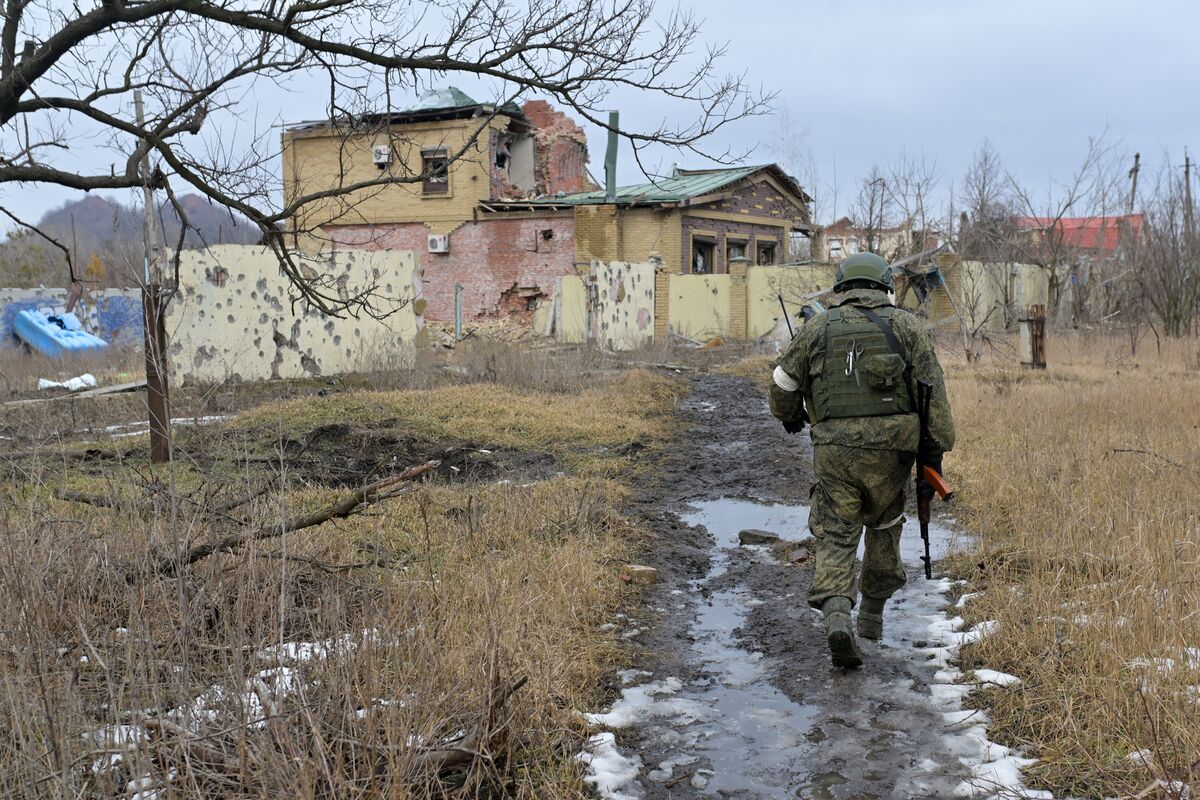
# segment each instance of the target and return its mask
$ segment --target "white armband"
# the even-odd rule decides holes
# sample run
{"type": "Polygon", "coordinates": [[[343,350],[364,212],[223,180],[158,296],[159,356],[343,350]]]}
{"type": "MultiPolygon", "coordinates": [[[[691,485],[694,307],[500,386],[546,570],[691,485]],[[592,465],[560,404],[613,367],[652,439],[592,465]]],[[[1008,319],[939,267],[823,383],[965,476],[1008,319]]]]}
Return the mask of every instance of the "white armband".
{"type": "Polygon", "coordinates": [[[796,392],[799,388],[799,383],[784,371],[781,367],[777,366],[774,371],[773,378],[774,384],[784,391],[789,392],[796,392]]]}

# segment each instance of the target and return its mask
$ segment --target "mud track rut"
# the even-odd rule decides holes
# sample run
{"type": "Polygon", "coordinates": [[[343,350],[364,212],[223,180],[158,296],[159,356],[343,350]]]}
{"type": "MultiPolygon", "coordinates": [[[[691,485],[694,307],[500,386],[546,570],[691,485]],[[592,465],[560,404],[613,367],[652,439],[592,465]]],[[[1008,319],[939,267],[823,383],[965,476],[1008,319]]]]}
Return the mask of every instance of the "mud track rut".
{"type": "Polygon", "coordinates": [[[954,787],[970,774],[959,760],[928,691],[935,669],[914,646],[925,627],[918,614],[935,612],[942,598],[922,588],[918,561],[909,559],[909,586],[889,611],[889,633],[881,646],[867,645],[868,664],[859,672],[843,673],[830,667],[819,616],[804,603],[812,569],[789,566],[763,548],[737,548],[736,531],[742,527],[771,527],[788,539],[801,540],[812,473],[808,437],[787,435],[770,416],[763,393],[744,378],[703,373],[693,378],[691,392],[676,411],[686,430],[638,492],[634,510],[657,536],[647,560],[661,572],[634,641],[643,647],[625,682],[649,704],[630,712],[635,722],[616,731],[622,751],[641,760],[640,784],[646,798],[740,797],[865,798],[953,797],[954,787]]]}

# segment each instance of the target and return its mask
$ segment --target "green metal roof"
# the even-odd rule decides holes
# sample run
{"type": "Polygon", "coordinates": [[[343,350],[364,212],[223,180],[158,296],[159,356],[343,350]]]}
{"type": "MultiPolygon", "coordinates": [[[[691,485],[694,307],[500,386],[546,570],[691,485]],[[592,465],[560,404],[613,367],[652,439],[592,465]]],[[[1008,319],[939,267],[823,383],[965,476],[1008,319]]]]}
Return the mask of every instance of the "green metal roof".
{"type": "MultiPolygon", "coordinates": [[[[730,185],[763,171],[768,171],[789,189],[806,202],[812,201],[795,180],[785,173],[775,164],[753,166],[696,170],[676,170],[672,176],[649,182],[619,187],[615,191],[616,203],[625,205],[684,204],[690,200],[715,193],[730,185]]],[[[606,203],[605,190],[600,190],[566,195],[558,198],[546,198],[547,201],[562,204],[585,205],[606,203]]]]}
{"type": "MultiPolygon", "coordinates": [[[[685,171],[677,171],[673,176],[655,181],[616,188],[616,203],[674,203],[710,194],[730,184],[741,180],[762,169],[762,167],[742,167],[722,169],[685,171]]],[[[601,190],[568,195],[561,201],[576,204],[605,203],[605,190],[601,190]]]]}
{"type": "Polygon", "coordinates": [[[438,110],[468,107],[479,105],[474,99],[467,95],[456,87],[451,86],[445,88],[428,90],[419,98],[416,104],[407,110],[412,111],[421,111],[438,110]]]}

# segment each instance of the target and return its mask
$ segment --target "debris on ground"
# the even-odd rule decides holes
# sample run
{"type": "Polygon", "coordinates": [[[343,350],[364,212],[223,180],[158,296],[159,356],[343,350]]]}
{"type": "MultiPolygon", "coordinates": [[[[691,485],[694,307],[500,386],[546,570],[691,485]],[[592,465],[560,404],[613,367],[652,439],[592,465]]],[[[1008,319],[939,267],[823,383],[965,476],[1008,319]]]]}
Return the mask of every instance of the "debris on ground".
{"type": "Polygon", "coordinates": [[[777,542],[780,538],[778,534],[773,532],[757,529],[746,529],[739,532],[738,536],[740,545],[752,545],[771,544],[777,542]]]}
{"type": "Polygon", "coordinates": [[[106,349],[109,345],[106,341],[84,331],[78,319],[72,313],[48,314],[27,309],[18,312],[12,324],[13,334],[30,349],[42,355],[55,358],[70,355],[93,353],[106,349]]]}
{"type": "Polygon", "coordinates": [[[806,547],[800,547],[790,551],[787,555],[787,558],[790,563],[797,564],[801,564],[806,562],[811,559],[811,553],[806,547]]]}
{"type": "Polygon", "coordinates": [[[96,388],[98,384],[95,376],[90,373],[83,374],[60,382],[42,378],[38,379],[37,390],[61,389],[65,389],[71,392],[77,392],[89,388],[96,388]]]}
{"type": "Polygon", "coordinates": [[[624,573],[629,576],[630,582],[641,584],[651,583],[657,580],[658,576],[658,570],[652,567],[634,564],[627,564],[624,568],[624,573]]]}

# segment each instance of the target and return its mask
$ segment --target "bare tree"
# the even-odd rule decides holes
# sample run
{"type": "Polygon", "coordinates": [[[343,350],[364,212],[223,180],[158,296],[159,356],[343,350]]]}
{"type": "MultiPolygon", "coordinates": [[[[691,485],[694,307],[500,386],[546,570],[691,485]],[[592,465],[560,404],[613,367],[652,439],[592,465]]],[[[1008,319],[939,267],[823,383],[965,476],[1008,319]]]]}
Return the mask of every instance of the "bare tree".
{"type": "MultiPolygon", "coordinates": [[[[1108,223],[1116,230],[1122,194],[1118,186],[1120,175],[1115,146],[1103,135],[1090,138],[1084,159],[1068,180],[1060,183],[1052,181],[1045,194],[1039,197],[1021,185],[1010,172],[1007,176],[1015,209],[1026,217],[1025,226],[1033,234],[1014,238],[1015,254],[1024,262],[1036,264],[1045,270],[1049,285],[1049,303],[1052,314],[1061,319],[1063,301],[1069,290],[1071,297],[1070,322],[1075,325],[1085,320],[1096,249],[1092,247],[1082,247],[1068,236],[1064,220],[1070,217],[1084,217],[1097,221],[1102,229],[1108,223]]],[[[1098,235],[1103,240],[1103,229],[1098,235]]]]}
{"type": "MultiPolygon", "coordinates": [[[[186,188],[247,217],[258,229],[303,298],[326,313],[345,311],[348,303],[330,287],[306,277],[286,243],[284,230],[299,208],[323,195],[422,180],[419,169],[407,174],[394,171],[351,185],[280,200],[277,131],[255,123],[254,94],[318,76],[326,88],[326,114],[350,128],[386,123],[395,99],[456,75],[490,80],[500,103],[531,91],[552,97],[592,123],[608,127],[602,108],[613,90],[634,87],[691,110],[687,123],[621,131],[639,156],[653,143],[697,152],[709,135],[735,120],[765,112],[770,98],[744,86],[742,76],[717,74],[722,47],[704,47],[699,22],[685,10],[656,14],[653,0],[419,0],[407,4],[375,0],[102,0],[91,8],[45,0],[7,0],[0,40],[0,185],[49,184],[83,191],[133,189],[147,184],[164,193],[182,221],[179,244],[190,227],[176,194],[186,188]],[[75,160],[71,149],[84,133],[120,154],[120,166],[75,160]],[[132,98],[139,90],[147,99],[146,119],[139,124],[131,112],[132,98]],[[145,156],[154,163],[144,175],[139,168],[145,156]]],[[[34,230],[15,207],[3,211],[22,226],[34,230]]],[[[79,276],[66,248],[61,248],[71,280],[79,276]]]]}
{"type": "Polygon", "coordinates": [[[924,155],[916,156],[904,152],[889,168],[884,187],[887,193],[888,205],[898,224],[904,231],[904,235],[889,255],[893,259],[908,256],[928,249],[934,240],[940,239],[945,235],[946,223],[940,218],[932,201],[938,185],[939,177],[935,160],[924,155]]]}
{"type": "Polygon", "coordinates": [[[1134,288],[1145,309],[1160,322],[1167,336],[1183,336],[1192,331],[1200,311],[1200,251],[1197,247],[1194,213],[1192,207],[1192,170],[1168,162],[1157,177],[1146,211],[1145,229],[1140,241],[1134,288]]]}
{"type": "Polygon", "coordinates": [[[873,165],[867,176],[861,179],[859,191],[852,206],[851,219],[855,227],[862,231],[865,239],[863,244],[866,252],[880,253],[882,249],[882,231],[889,226],[893,212],[887,178],[878,165],[873,165]]]}

